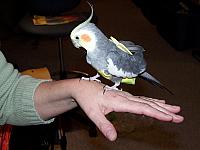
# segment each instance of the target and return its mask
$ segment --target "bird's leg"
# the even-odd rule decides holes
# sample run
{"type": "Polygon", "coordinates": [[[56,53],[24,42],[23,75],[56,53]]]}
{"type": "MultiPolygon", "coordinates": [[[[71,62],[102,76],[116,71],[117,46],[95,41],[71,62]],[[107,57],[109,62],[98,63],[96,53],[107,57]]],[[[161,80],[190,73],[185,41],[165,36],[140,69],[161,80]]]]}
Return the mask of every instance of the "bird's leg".
{"type": "Polygon", "coordinates": [[[118,88],[118,87],[120,84],[120,82],[114,82],[116,83],[112,86],[108,86],[107,84],[104,88],[104,94],[105,92],[105,91],[110,90],[123,90],[118,88]]]}
{"type": "Polygon", "coordinates": [[[101,76],[97,73],[95,76],[87,78],[85,77],[80,78],[83,80],[86,80],[93,81],[102,82],[98,79],[96,79],[100,77],[101,76]]]}

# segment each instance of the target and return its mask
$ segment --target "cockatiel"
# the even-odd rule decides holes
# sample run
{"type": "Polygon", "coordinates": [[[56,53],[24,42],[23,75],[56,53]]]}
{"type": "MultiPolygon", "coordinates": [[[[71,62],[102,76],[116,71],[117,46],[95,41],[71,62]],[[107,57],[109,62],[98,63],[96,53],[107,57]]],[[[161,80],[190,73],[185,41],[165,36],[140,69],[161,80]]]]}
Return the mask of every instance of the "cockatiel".
{"type": "Polygon", "coordinates": [[[93,6],[89,3],[91,10],[91,14],[89,18],[85,21],[73,29],[70,35],[73,45],[77,48],[83,47],[87,52],[86,58],[87,62],[94,68],[98,71],[96,76],[89,78],[95,81],[101,74],[105,78],[110,80],[115,84],[109,89],[118,89],[117,87],[121,84],[119,83],[135,84],[136,77],[140,77],[147,80],[152,83],[157,85],[162,88],[166,89],[160,82],[148,73],[146,71],[146,63],[144,59],[143,54],[144,49],[141,46],[137,45],[130,41],[118,41],[111,36],[109,40],[95,24],[90,22],[93,16],[93,6]]]}

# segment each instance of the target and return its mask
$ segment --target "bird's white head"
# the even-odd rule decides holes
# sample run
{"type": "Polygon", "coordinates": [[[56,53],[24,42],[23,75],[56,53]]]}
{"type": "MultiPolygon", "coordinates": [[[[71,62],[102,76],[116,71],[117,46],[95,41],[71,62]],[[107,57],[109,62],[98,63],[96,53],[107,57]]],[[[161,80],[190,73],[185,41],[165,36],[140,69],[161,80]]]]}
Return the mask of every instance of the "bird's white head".
{"type": "Polygon", "coordinates": [[[88,2],[89,6],[90,4],[91,10],[91,14],[90,16],[87,20],[80,24],[72,30],[71,35],[70,33],[70,37],[74,46],[77,48],[83,47],[84,48],[88,51],[92,50],[92,48],[93,50],[96,42],[95,38],[95,34],[87,28],[87,26],[90,22],[93,16],[93,6],[88,2]]]}

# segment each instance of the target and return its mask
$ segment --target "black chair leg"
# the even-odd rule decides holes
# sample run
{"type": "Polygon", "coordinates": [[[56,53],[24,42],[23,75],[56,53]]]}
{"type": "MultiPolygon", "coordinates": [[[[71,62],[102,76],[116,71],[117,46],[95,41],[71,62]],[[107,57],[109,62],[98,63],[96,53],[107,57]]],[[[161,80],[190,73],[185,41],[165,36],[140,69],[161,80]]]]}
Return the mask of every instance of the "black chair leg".
{"type": "Polygon", "coordinates": [[[63,38],[61,37],[58,38],[59,53],[60,68],[60,79],[66,79],[67,75],[66,71],[65,70],[64,62],[63,53],[63,38]]]}

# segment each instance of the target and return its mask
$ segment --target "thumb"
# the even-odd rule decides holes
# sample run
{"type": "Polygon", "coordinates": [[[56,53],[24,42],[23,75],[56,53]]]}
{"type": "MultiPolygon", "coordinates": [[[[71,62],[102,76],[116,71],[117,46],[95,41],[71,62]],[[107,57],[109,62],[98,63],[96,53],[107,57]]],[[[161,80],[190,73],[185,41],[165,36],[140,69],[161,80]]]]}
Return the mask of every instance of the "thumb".
{"type": "Polygon", "coordinates": [[[107,119],[104,115],[103,113],[99,112],[95,112],[94,115],[89,116],[91,120],[95,123],[98,128],[104,135],[106,137],[111,141],[112,141],[116,140],[117,136],[117,133],[114,127],[110,121],[108,120],[107,119]]]}

